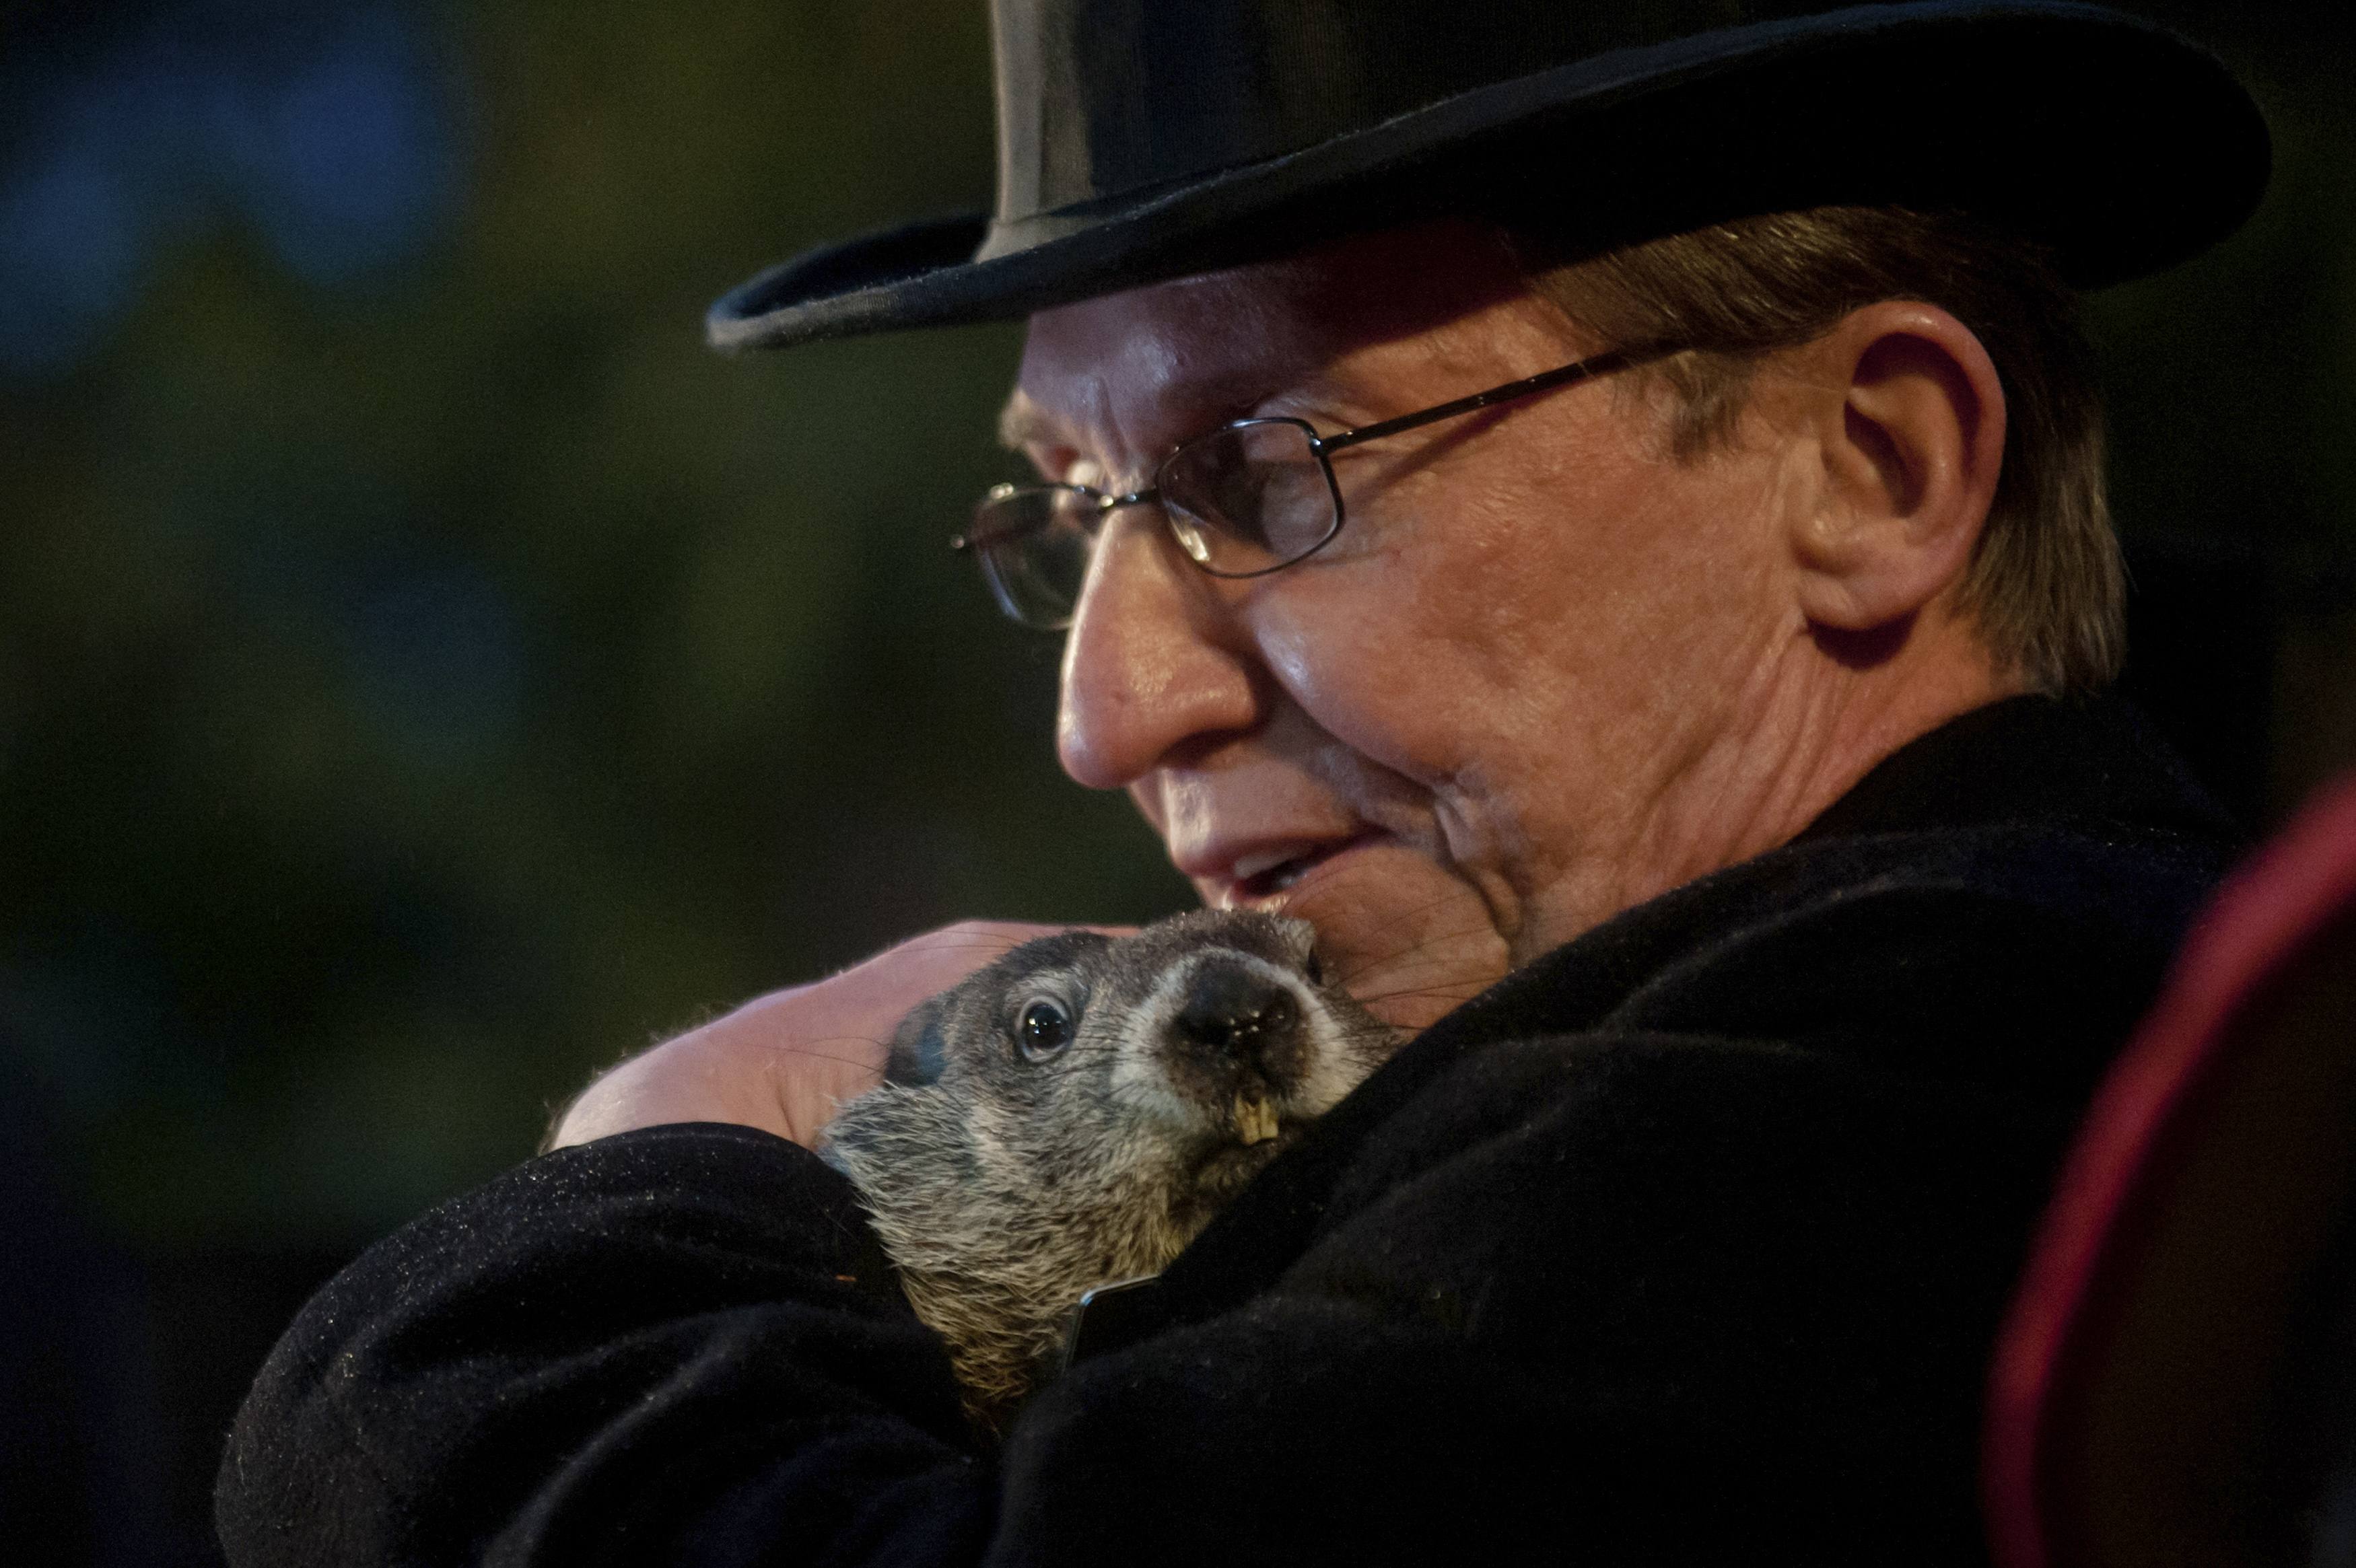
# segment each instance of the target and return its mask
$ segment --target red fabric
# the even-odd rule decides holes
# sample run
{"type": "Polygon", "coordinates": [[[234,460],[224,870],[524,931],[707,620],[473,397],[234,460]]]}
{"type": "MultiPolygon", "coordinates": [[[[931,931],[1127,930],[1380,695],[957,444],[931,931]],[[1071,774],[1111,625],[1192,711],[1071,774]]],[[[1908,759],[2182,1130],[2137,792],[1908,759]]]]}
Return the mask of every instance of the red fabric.
{"type": "Polygon", "coordinates": [[[2236,1065],[2234,1023],[2244,1006],[2341,912],[2356,906],[2356,774],[2327,791],[2230,880],[2193,930],[2155,1008],[2098,1090],[2063,1171],[2031,1253],[1992,1365],[1983,1458],[1985,1492],[1995,1559],[2001,1568],[2072,1568],[2057,1543],[2073,1505],[2059,1464],[2062,1426],[2075,1395],[2074,1380],[2109,1322],[2155,1183],[2236,1065]]]}

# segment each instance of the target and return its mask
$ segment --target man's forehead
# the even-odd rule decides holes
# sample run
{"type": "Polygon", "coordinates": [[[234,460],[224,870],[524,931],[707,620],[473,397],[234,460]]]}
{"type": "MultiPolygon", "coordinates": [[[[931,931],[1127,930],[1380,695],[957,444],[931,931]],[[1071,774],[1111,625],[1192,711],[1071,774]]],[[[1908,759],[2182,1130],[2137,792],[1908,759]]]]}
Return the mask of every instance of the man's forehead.
{"type": "Polygon", "coordinates": [[[1494,231],[1467,223],[1446,223],[1357,237],[1300,256],[1161,283],[1038,313],[1031,318],[1019,385],[1001,419],[1001,434],[1012,445],[1130,437],[1150,443],[1174,438],[1172,432],[1136,428],[1142,420],[1199,421],[1240,413],[1280,393],[1312,388],[1321,372],[1355,349],[1421,332],[1521,290],[1526,281],[1494,231]]]}
{"type": "Polygon", "coordinates": [[[1133,290],[1036,314],[1030,320],[1019,383],[1001,428],[1025,438],[1102,436],[1133,422],[1147,410],[1182,418],[1216,408],[1248,406],[1305,376],[1331,358],[1331,333],[1318,317],[1315,289],[1302,286],[1298,264],[1235,270],[1133,290]]]}
{"type": "Polygon", "coordinates": [[[1094,446],[1126,435],[1150,443],[1179,438],[1142,424],[1175,423],[1185,435],[1256,408],[1282,392],[1316,394],[1323,379],[1315,357],[1292,358],[1257,351],[1215,367],[1203,357],[1158,364],[1145,356],[1116,352],[1101,361],[1062,365],[1048,372],[1026,357],[1024,371],[1000,416],[999,439],[1011,449],[1067,445],[1094,446]]]}

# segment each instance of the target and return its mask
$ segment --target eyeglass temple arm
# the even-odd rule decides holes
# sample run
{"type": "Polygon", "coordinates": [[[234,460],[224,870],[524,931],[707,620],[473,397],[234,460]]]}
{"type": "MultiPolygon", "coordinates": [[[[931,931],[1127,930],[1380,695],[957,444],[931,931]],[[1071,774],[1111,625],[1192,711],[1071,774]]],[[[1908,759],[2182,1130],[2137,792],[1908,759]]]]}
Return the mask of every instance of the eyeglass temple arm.
{"type": "Polygon", "coordinates": [[[1676,350],[1665,347],[1611,351],[1442,404],[1330,436],[1318,438],[1321,450],[1331,452],[1574,382],[1592,379],[1666,357],[1676,350]]]}
{"type": "MultiPolygon", "coordinates": [[[[1319,452],[1329,453],[1564,385],[1595,378],[1665,357],[1680,350],[1671,347],[1656,346],[1611,351],[1445,403],[1333,435],[1313,437],[1319,452]]],[[[1031,488],[1069,490],[1096,496],[1102,512],[1159,500],[1158,486],[1121,495],[1108,495],[1082,486],[1049,485],[1031,488]]],[[[949,540],[951,550],[965,551],[1007,538],[1035,531],[1035,526],[1003,528],[981,535],[959,534],[949,540]]]]}

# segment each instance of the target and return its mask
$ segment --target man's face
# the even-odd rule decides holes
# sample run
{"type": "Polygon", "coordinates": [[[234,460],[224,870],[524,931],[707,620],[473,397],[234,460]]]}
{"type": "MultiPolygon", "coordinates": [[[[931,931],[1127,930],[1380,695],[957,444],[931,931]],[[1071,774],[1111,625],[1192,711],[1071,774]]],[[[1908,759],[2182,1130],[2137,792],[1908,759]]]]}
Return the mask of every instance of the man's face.
{"type": "MultiPolygon", "coordinates": [[[[1522,963],[1637,901],[1762,848],[1713,795],[1738,716],[1803,630],[1773,540],[1806,475],[1786,442],[1753,441],[1689,464],[1669,453],[1660,401],[1623,378],[1568,388],[1345,451],[1333,459],[1348,520],[1323,552],[1264,579],[1216,581],[1188,564],[1151,507],[1116,511],[1102,532],[1066,645],[1058,731],[1063,765],[1083,784],[1126,788],[1207,904],[1284,910],[1315,923],[1328,969],[1391,1021],[1419,1028],[1522,963]]],[[[1330,433],[1456,398],[1606,348],[1526,291],[1503,249],[1472,229],[1438,227],[1355,240],[1309,258],[1154,286],[1044,313],[1033,318],[1012,419],[1046,477],[1119,490],[1141,485],[1173,444],[1244,414],[1294,415],[1330,433]]]]}

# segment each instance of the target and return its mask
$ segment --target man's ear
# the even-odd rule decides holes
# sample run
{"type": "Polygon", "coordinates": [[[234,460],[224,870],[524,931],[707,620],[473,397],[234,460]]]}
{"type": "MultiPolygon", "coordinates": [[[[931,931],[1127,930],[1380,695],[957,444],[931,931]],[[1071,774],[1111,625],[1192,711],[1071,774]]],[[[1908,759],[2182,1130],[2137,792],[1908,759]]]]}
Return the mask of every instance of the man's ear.
{"type": "Polygon", "coordinates": [[[1825,468],[1815,503],[1791,517],[1791,546],[1799,574],[1800,607],[1811,624],[1834,632],[1864,632],[1890,625],[1919,612],[1963,575],[1994,499],[2004,450],[2007,411],[1999,376],[1978,338],[1946,311],[1920,302],[1882,302],[1855,311],[1800,355],[1799,375],[1820,394],[1804,401],[1825,468]]]}

